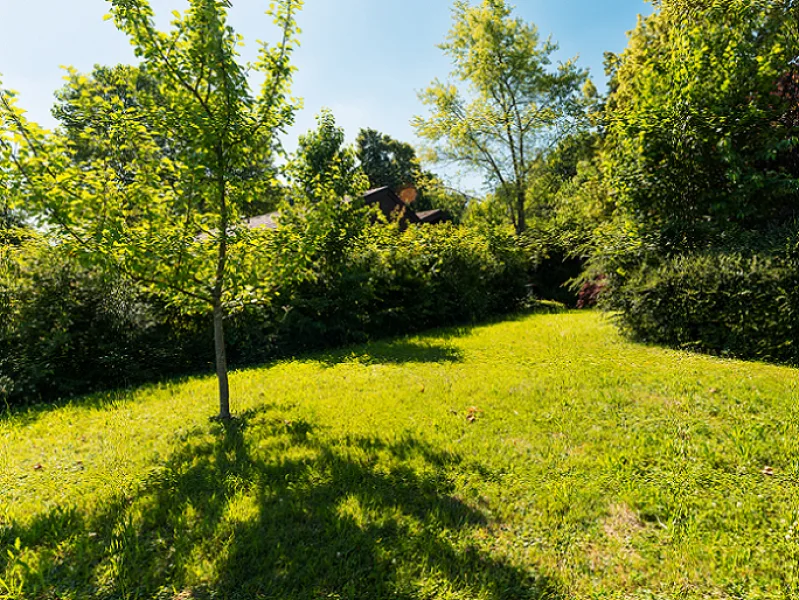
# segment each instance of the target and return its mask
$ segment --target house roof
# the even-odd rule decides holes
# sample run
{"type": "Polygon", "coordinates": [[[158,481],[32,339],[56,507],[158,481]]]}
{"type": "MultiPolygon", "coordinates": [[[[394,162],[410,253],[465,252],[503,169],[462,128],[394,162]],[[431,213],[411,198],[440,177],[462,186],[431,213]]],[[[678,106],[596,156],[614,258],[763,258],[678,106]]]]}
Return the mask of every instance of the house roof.
{"type": "Polygon", "coordinates": [[[417,212],[416,215],[421,223],[434,224],[448,221],[450,220],[448,215],[443,209],[434,209],[432,210],[417,212]]]}
{"type": "Polygon", "coordinates": [[[414,211],[389,187],[383,187],[368,191],[363,197],[365,203],[368,205],[378,204],[381,210],[388,219],[397,218],[404,223],[418,223],[419,221],[414,211]]]}
{"type": "Polygon", "coordinates": [[[365,192],[363,197],[366,198],[378,193],[383,192],[391,189],[387,186],[382,186],[384,187],[373,188],[365,192]]]}
{"type": "Polygon", "coordinates": [[[264,228],[273,230],[278,228],[279,212],[274,212],[249,218],[245,220],[246,226],[250,229],[257,229],[264,228]]]}
{"type": "MultiPolygon", "coordinates": [[[[382,211],[389,219],[398,217],[405,223],[421,223],[434,224],[450,220],[447,213],[441,209],[437,209],[415,213],[390,187],[374,188],[366,192],[363,197],[366,204],[379,204],[382,211]]],[[[267,229],[274,230],[278,228],[280,212],[273,212],[245,219],[246,226],[250,229],[267,229]]]]}

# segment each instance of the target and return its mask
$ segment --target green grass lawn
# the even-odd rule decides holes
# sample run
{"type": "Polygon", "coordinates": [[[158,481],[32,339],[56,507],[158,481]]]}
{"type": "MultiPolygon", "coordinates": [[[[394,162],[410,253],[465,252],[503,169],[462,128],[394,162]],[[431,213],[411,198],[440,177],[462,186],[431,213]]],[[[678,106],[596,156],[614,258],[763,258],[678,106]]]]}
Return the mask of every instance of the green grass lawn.
{"type": "Polygon", "coordinates": [[[0,421],[0,598],[71,599],[93,598],[240,599],[387,598],[553,598],[798,598],[799,592],[799,371],[787,368],[717,359],[627,343],[601,314],[588,312],[534,315],[484,327],[439,332],[236,373],[231,381],[238,421],[228,428],[207,419],[215,412],[215,379],[195,379],[95,397],[69,405],[15,414],[0,421]]]}

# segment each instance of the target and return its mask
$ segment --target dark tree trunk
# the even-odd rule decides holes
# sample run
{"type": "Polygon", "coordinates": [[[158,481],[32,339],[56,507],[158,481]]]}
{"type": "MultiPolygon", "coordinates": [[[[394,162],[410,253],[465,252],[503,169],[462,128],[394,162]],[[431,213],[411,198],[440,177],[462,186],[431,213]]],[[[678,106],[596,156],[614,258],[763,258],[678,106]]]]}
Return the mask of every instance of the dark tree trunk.
{"type": "Polygon", "coordinates": [[[517,190],[517,211],[516,234],[520,235],[526,231],[526,224],[525,207],[526,195],[525,190],[517,190]]]}
{"type": "Polygon", "coordinates": [[[214,332],[217,376],[219,388],[219,398],[220,410],[218,418],[223,421],[231,420],[230,405],[230,398],[224,327],[224,310],[222,302],[227,261],[229,220],[228,213],[228,200],[225,174],[227,170],[224,145],[220,142],[216,151],[218,163],[217,182],[218,186],[220,219],[219,224],[219,239],[218,258],[214,288],[212,294],[214,314],[214,332]]]}
{"type": "Polygon", "coordinates": [[[217,301],[214,307],[214,330],[215,344],[216,366],[219,391],[219,400],[220,406],[219,419],[227,421],[231,419],[229,386],[224,329],[224,314],[221,302],[217,301]]]}

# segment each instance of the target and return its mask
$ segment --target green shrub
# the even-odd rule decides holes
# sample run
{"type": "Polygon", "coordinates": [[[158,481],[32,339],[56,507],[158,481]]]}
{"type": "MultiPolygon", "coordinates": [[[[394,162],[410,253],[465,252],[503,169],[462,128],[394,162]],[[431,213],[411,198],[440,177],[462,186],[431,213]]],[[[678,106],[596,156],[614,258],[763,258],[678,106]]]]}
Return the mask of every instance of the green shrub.
{"type": "Polygon", "coordinates": [[[742,357],[799,364],[799,261],[794,256],[747,256],[731,253],[707,253],[680,257],[664,261],[659,267],[642,269],[610,294],[612,308],[619,311],[619,319],[625,331],[638,340],[742,357]]]}
{"type": "Polygon", "coordinates": [[[373,309],[370,313],[377,330],[410,330],[437,325],[477,321],[518,308],[526,295],[526,266],[525,255],[512,236],[499,230],[481,231],[471,228],[440,225],[439,226],[411,228],[401,233],[395,228],[374,228],[354,250],[352,257],[356,271],[370,271],[373,309]]]}
{"type": "Polygon", "coordinates": [[[17,404],[77,394],[100,388],[124,386],[149,380],[158,376],[184,372],[198,366],[198,353],[193,349],[200,332],[175,317],[153,297],[145,295],[129,283],[95,270],[85,269],[55,246],[35,240],[13,249],[7,249],[0,264],[0,398],[17,404]]]}
{"type": "MultiPolygon", "coordinates": [[[[406,232],[391,224],[369,224],[368,215],[354,206],[321,205],[287,216],[280,230],[263,235],[273,286],[272,293],[231,313],[227,329],[229,361],[238,367],[279,357],[437,326],[473,322],[520,308],[527,297],[527,256],[513,236],[500,231],[444,226],[410,227],[406,232]]],[[[213,357],[211,323],[199,317],[182,314],[118,276],[85,269],[55,246],[39,242],[7,250],[0,272],[0,398],[11,405],[49,400],[101,389],[123,386],[209,368],[213,357]]]]}
{"type": "Polygon", "coordinates": [[[272,240],[276,270],[292,274],[283,277],[269,305],[253,307],[235,318],[231,355],[247,362],[256,362],[275,354],[282,355],[364,341],[382,336],[402,334],[435,326],[473,322],[520,308],[528,296],[526,255],[511,234],[444,225],[412,227],[404,231],[393,225],[378,224],[349,230],[345,221],[319,231],[339,233],[331,240],[328,234],[315,237],[316,225],[305,219],[286,224],[272,240]]]}

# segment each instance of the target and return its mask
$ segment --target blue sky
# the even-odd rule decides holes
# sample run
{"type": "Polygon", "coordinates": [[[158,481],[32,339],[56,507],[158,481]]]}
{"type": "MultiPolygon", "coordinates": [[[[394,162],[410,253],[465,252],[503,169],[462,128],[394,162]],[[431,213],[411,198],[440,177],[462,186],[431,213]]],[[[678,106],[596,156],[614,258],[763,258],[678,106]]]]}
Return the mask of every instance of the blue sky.
{"type": "MultiPolygon", "coordinates": [[[[371,127],[415,144],[416,140],[409,122],[414,115],[424,113],[416,94],[434,78],[446,78],[450,65],[435,44],[442,42],[451,24],[450,0],[308,0],[299,20],[303,31],[295,62],[299,70],[295,78],[293,93],[304,99],[304,107],[285,143],[290,149],[297,135],[314,126],[314,116],[324,106],[331,108],[351,140],[361,127],[371,127]]],[[[60,65],[70,65],[87,72],[96,64],[130,63],[135,59],[126,38],[102,17],[109,11],[106,0],[0,0],[0,69],[4,86],[20,92],[20,104],[29,111],[29,117],[47,126],[55,125],[49,113],[54,90],[62,85],[60,65]]],[[[579,55],[581,65],[590,68],[597,86],[604,90],[602,63],[604,50],[619,52],[626,46],[626,33],[635,26],[638,13],[650,13],[651,6],[643,0],[515,0],[516,14],[537,24],[542,35],[551,35],[560,45],[559,59],[579,55]]],[[[244,59],[251,58],[255,39],[272,39],[275,32],[269,19],[263,13],[269,0],[233,0],[232,25],[245,36],[244,59]]],[[[172,10],[185,8],[187,0],[150,0],[165,25],[172,10]]]]}

